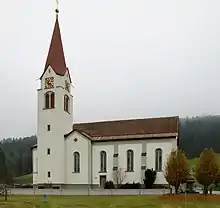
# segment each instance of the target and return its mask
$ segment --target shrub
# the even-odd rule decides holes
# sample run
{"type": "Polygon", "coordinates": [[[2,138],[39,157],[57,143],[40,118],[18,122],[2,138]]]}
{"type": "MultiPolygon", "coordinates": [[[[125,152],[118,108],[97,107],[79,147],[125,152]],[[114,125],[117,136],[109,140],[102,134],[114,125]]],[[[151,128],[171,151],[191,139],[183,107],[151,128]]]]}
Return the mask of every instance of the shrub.
{"type": "Polygon", "coordinates": [[[114,189],[114,185],[112,181],[106,181],[105,184],[104,188],[107,189],[114,189]]]}
{"type": "Polygon", "coordinates": [[[33,188],[33,185],[31,184],[25,184],[21,185],[21,188],[33,188]]]}
{"type": "Polygon", "coordinates": [[[156,175],[157,175],[156,171],[155,171],[152,169],[147,169],[145,172],[145,177],[144,182],[146,190],[147,189],[152,189],[152,187],[156,179],[156,175]]]}
{"type": "Polygon", "coordinates": [[[52,189],[60,189],[60,186],[52,186],[52,189]]]}
{"type": "Polygon", "coordinates": [[[120,188],[121,189],[139,189],[140,187],[140,183],[136,183],[132,182],[134,183],[130,183],[122,184],[120,188]]]}

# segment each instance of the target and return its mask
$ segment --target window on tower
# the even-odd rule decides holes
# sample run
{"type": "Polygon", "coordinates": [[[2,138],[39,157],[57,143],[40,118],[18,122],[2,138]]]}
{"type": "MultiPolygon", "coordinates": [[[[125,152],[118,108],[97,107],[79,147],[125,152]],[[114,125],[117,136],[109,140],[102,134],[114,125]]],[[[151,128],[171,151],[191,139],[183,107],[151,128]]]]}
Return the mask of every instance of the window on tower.
{"type": "Polygon", "coordinates": [[[64,110],[68,112],[69,112],[69,106],[70,100],[68,96],[66,95],[64,95],[64,110]]]}
{"type": "Polygon", "coordinates": [[[55,108],[55,93],[53,92],[47,92],[45,95],[45,109],[55,108]]]}

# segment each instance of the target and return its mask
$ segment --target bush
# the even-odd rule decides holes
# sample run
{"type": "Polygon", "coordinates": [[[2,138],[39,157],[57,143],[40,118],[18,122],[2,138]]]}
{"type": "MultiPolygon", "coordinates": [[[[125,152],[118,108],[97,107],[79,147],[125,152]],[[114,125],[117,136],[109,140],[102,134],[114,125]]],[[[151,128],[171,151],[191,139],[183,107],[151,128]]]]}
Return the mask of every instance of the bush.
{"type": "Polygon", "coordinates": [[[21,185],[21,188],[33,188],[33,185],[31,184],[25,184],[21,185]]]}
{"type": "Polygon", "coordinates": [[[52,189],[60,189],[60,186],[52,186],[52,189]]]}
{"type": "Polygon", "coordinates": [[[131,183],[122,184],[120,188],[121,189],[139,189],[140,187],[140,183],[136,183],[132,182],[134,183],[129,184],[131,183]]]}
{"type": "Polygon", "coordinates": [[[145,177],[144,182],[146,190],[147,189],[152,189],[152,187],[156,179],[156,175],[157,175],[156,171],[155,171],[152,169],[147,169],[145,172],[145,177]]]}
{"type": "Polygon", "coordinates": [[[107,189],[114,189],[114,185],[112,181],[106,181],[105,184],[104,188],[107,189]]]}

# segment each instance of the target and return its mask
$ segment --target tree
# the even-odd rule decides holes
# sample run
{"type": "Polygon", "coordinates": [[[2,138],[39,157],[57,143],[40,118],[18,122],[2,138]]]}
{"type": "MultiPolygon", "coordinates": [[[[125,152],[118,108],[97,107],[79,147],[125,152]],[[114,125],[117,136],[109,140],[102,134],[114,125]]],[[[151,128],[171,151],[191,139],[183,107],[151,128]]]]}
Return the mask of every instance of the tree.
{"type": "Polygon", "coordinates": [[[170,186],[174,186],[176,195],[178,192],[178,190],[180,186],[180,184],[186,183],[189,176],[189,167],[185,153],[181,150],[179,149],[175,151],[173,151],[171,152],[167,160],[167,162],[165,168],[165,177],[170,186]]]}
{"type": "Polygon", "coordinates": [[[155,171],[152,169],[147,169],[145,172],[145,177],[144,182],[146,190],[147,189],[152,189],[152,187],[156,179],[156,175],[157,175],[156,171],[155,171]]]}
{"type": "Polygon", "coordinates": [[[7,169],[5,155],[2,149],[0,147],[0,168],[1,166],[0,171],[0,184],[5,184],[7,181],[7,169]]]}
{"type": "Polygon", "coordinates": [[[8,180],[7,167],[6,162],[5,155],[2,149],[0,147],[0,168],[1,166],[0,171],[0,179],[1,191],[0,189],[1,195],[2,193],[5,197],[5,201],[7,201],[7,194],[8,194],[7,190],[7,186],[6,184],[8,180]]]}
{"type": "Polygon", "coordinates": [[[118,168],[118,169],[113,171],[113,180],[116,185],[116,188],[120,188],[124,181],[126,177],[125,170],[124,172],[122,168],[118,168]]]}
{"type": "Polygon", "coordinates": [[[203,187],[203,192],[204,194],[208,194],[208,187],[213,183],[214,183],[219,176],[219,167],[217,158],[213,150],[211,149],[204,149],[200,155],[196,165],[195,176],[197,180],[204,188],[203,187]]]}

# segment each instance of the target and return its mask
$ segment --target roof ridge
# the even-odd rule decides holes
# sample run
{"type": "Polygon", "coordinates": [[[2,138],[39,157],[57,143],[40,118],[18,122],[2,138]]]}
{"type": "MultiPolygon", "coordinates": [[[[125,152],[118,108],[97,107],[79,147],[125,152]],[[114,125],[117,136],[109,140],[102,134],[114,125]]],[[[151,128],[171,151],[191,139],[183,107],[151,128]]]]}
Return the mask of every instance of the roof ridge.
{"type": "Polygon", "coordinates": [[[163,119],[179,118],[179,116],[162,116],[158,117],[154,117],[142,118],[138,118],[124,119],[108,120],[99,121],[95,121],[80,123],[75,123],[72,125],[77,125],[81,124],[79,125],[86,124],[91,124],[106,123],[116,122],[129,121],[135,121],[148,120],[163,119]]]}

